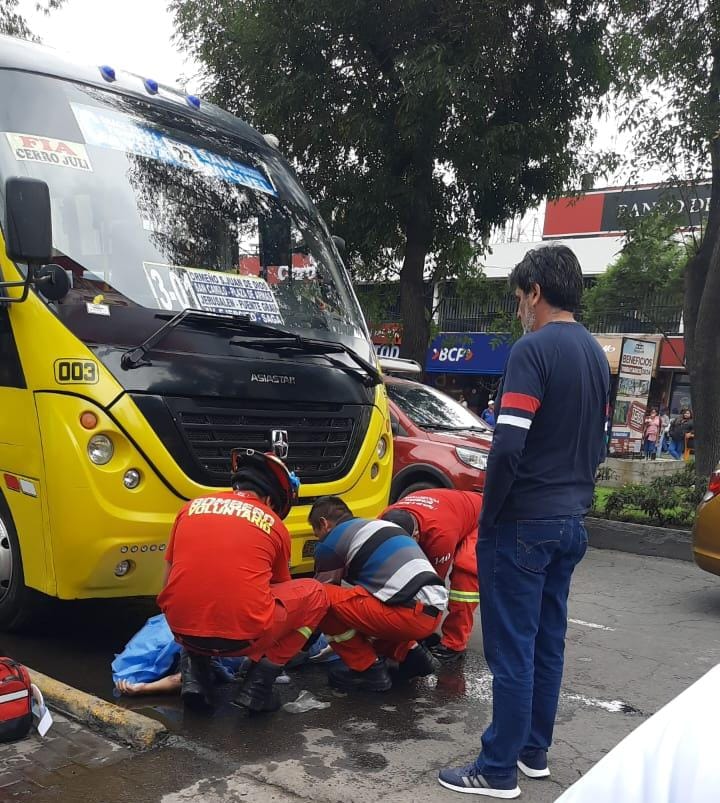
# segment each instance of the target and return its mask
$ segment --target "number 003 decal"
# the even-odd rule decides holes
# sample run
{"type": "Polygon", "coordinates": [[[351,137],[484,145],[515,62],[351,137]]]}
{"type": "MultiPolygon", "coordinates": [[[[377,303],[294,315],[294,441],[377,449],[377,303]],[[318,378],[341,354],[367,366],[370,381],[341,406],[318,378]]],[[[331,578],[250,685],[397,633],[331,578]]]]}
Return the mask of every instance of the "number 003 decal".
{"type": "Polygon", "coordinates": [[[94,361],[86,360],[59,359],[55,361],[54,366],[55,379],[58,384],[93,384],[97,383],[99,378],[97,365],[94,361]]]}

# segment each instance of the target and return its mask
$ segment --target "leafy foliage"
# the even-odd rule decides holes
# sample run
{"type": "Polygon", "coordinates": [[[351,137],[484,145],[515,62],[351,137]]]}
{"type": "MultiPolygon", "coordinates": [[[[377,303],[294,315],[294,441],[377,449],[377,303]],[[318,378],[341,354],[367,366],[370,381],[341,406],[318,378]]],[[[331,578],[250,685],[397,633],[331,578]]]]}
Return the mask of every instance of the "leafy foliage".
{"type": "Polygon", "coordinates": [[[680,306],[682,302],[684,268],[687,262],[688,254],[686,247],[677,240],[676,232],[681,222],[678,215],[671,214],[661,206],[648,215],[628,221],[627,238],[622,252],[604,274],[600,276],[594,286],[585,291],[583,298],[584,322],[593,331],[601,331],[600,322],[608,311],[626,311],[629,318],[636,316],[642,308],[647,308],[646,299],[661,290],[672,304],[680,306]]]}
{"type": "MultiPolygon", "coordinates": [[[[25,39],[35,39],[24,18],[18,11],[19,0],[0,0],[0,34],[5,34],[25,39]]],[[[46,0],[45,3],[37,3],[36,8],[40,11],[47,13],[58,8],[64,4],[65,0],[46,0]]]]}
{"type": "Polygon", "coordinates": [[[618,68],[616,75],[617,85],[626,106],[621,125],[634,137],[634,150],[628,157],[636,171],[661,167],[669,179],[707,178],[709,163],[709,145],[718,131],[717,99],[711,94],[711,78],[720,29],[720,5],[714,0],[614,0],[614,15],[617,21],[614,32],[614,45],[618,68]]]}
{"type": "Polygon", "coordinates": [[[423,356],[430,325],[421,303],[423,279],[457,275],[463,265],[470,266],[476,245],[485,243],[492,228],[565,187],[569,179],[582,171],[582,154],[593,108],[610,86],[605,5],[597,0],[400,0],[340,2],[333,0],[215,0],[171,0],[181,41],[208,70],[207,88],[215,100],[259,127],[277,134],[322,212],[348,244],[350,267],[365,278],[383,278],[400,264],[401,302],[410,356],[423,356]]]}
{"type": "Polygon", "coordinates": [[[0,0],[0,33],[27,39],[33,37],[27,25],[26,21],[18,11],[18,0],[0,0]]]}
{"type": "Polygon", "coordinates": [[[654,479],[649,485],[627,485],[613,491],[601,502],[597,489],[592,514],[612,519],[656,524],[661,526],[668,525],[691,526],[694,521],[696,509],[701,500],[706,488],[706,480],[698,476],[693,463],[687,463],[681,471],[654,479]]]}

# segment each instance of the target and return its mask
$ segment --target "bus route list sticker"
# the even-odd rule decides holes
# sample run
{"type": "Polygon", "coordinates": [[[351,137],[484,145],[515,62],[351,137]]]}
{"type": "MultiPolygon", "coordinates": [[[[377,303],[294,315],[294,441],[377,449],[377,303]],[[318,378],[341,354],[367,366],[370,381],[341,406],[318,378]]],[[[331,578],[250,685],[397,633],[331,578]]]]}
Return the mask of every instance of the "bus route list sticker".
{"type": "Polygon", "coordinates": [[[89,172],[93,170],[86,148],[84,144],[37,135],[5,132],[6,137],[16,159],[22,161],[53,165],[89,172]]]}
{"type": "Polygon", "coordinates": [[[145,262],[143,266],[150,288],[159,308],[180,311],[189,307],[226,315],[248,315],[251,320],[271,324],[284,324],[276,297],[266,281],[259,277],[225,273],[199,269],[145,262]]]}

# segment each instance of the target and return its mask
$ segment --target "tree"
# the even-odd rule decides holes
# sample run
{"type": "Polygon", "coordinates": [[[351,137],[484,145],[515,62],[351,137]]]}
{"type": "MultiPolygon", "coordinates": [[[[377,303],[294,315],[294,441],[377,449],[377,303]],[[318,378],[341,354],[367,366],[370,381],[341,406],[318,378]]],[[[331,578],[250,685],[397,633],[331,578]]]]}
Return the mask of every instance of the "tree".
{"type": "MultiPolygon", "coordinates": [[[[5,34],[25,39],[35,39],[23,16],[18,12],[19,0],[0,0],[0,34],[5,34]]],[[[58,8],[66,1],[64,0],[46,0],[46,3],[36,3],[37,10],[47,13],[58,8]]]]}
{"type": "Polygon", "coordinates": [[[338,0],[215,0],[171,0],[180,41],[207,69],[207,88],[213,99],[265,131],[276,133],[324,216],[348,243],[350,268],[372,277],[385,276],[399,264],[404,355],[423,361],[431,328],[424,300],[424,280],[454,275],[495,226],[565,188],[569,178],[581,173],[581,150],[589,130],[591,113],[608,88],[606,4],[598,0],[338,0]]]}
{"type": "Polygon", "coordinates": [[[688,258],[688,248],[677,239],[677,230],[682,224],[681,218],[660,204],[651,214],[627,221],[626,244],[617,258],[599,278],[594,286],[584,292],[583,299],[583,321],[591,331],[605,331],[603,324],[610,318],[628,321],[623,331],[641,331],[633,328],[633,323],[642,320],[664,335],[662,320],[654,316],[651,308],[653,297],[660,292],[669,306],[678,308],[682,305],[684,268],[688,258]]]}
{"type": "Polygon", "coordinates": [[[636,168],[661,166],[669,182],[703,180],[710,176],[712,185],[707,224],[697,233],[697,248],[685,267],[684,321],[687,364],[691,382],[696,436],[696,464],[700,475],[709,475],[720,459],[720,327],[716,321],[720,303],[720,65],[720,2],[714,0],[615,0],[613,7],[616,34],[613,42],[618,64],[618,88],[627,105],[625,127],[632,132],[636,151],[634,155],[636,168]]]}
{"type": "Polygon", "coordinates": [[[23,16],[17,10],[19,0],[0,0],[0,33],[21,38],[30,39],[32,35],[23,16]]]}

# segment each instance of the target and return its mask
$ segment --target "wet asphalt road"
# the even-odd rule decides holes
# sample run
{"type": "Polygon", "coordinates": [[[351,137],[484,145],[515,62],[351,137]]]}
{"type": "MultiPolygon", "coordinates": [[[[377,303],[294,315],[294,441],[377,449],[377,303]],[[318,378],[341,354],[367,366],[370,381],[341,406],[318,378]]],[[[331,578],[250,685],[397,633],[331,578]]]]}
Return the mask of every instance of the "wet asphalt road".
{"type": "MultiPolygon", "coordinates": [[[[309,690],[331,707],[299,714],[285,713],[251,718],[231,704],[233,687],[224,687],[216,715],[211,719],[185,715],[174,698],[135,699],[126,703],[165,721],[175,734],[170,746],[85,775],[33,799],[33,803],[64,801],[81,803],[275,801],[451,801],[459,796],[441,789],[434,780],[438,767],[472,759],[490,712],[490,678],[483,660],[479,624],[466,662],[435,677],[379,696],[339,697],[327,688],[322,668],[313,667],[293,673],[293,684],[281,688],[284,699],[293,699],[301,689],[309,690]]],[[[566,674],[551,761],[553,777],[550,781],[520,781],[524,801],[549,803],[641,722],[720,661],[720,580],[685,562],[591,549],[577,572],[572,593],[566,674]]],[[[47,635],[34,638],[0,636],[0,652],[17,657],[37,669],[110,700],[109,661],[153,610],[151,602],[123,603],[62,606],[47,635]]]]}

